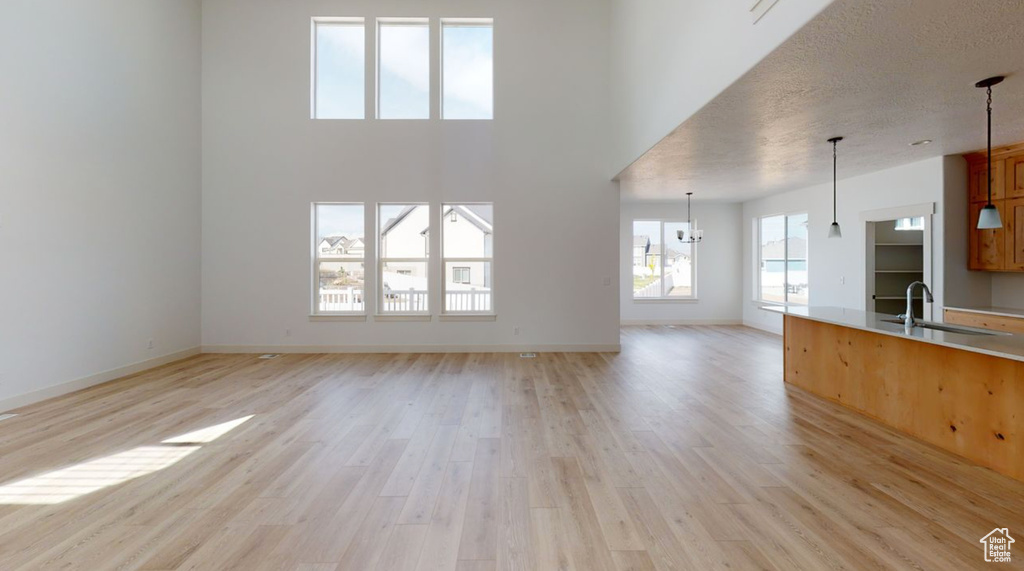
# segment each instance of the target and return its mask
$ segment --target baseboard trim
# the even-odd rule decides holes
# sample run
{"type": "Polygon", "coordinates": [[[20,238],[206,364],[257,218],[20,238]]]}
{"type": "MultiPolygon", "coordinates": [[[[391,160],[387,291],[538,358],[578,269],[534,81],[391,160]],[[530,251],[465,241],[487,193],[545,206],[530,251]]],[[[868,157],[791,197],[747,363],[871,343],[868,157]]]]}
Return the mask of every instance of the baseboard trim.
{"type": "Polygon", "coordinates": [[[201,349],[202,353],[296,353],[305,354],[328,353],[385,353],[389,354],[406,353],[507,353],[530,352],[577,352],[596,353],[605,352],[616,353],[621,351],[621,344],[601,344],[567,345],[551,344],[553,345],[347,345],[343,346],[329,345],[204,345],[201,349]]]}
{"type": "Polygon", "coordinates": [[[768,333],[781,336],[783,334],[780,326],[779,328],[751,321],[747,321],[742,323],[742,325],[768,333]]]}
{"type": "Polygon", "coordinates": [[[647,320],[631,320],[625,319],[620,321],[621,326],[670,325],[729,325],[733,326],[738,325],[743,325],[742,320],[738,319],[677,319],[655,320],[645,319],[647,320]]]}
{"type": "Polygon", "coordinates": [[[123,377],[131,375],[200,354],[200,347],[191,348],[123,366],[16,396],[0,400],[0,411],[11,411],[52,398],[60,396],[123,377]]]}

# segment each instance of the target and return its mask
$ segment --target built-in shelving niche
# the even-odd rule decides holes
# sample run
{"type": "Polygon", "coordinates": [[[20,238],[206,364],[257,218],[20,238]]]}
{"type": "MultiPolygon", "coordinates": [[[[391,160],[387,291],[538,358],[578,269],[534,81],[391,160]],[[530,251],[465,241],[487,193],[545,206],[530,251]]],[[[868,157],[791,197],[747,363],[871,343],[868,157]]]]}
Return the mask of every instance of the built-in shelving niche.
{"type": "MultiPolygon", "coordinates": [[[[868,222],[869,244],[867,284],[871,293],[868,309],[875,312],[896,315],[906,311],[906,287],[914,281],[925,281],[925,249],[924,230],[896,230],[897,220],[868,222]]],[[[930,318],[923,302],[923,293],[917,289],[913,303],[915,316],[930,318]]]]}

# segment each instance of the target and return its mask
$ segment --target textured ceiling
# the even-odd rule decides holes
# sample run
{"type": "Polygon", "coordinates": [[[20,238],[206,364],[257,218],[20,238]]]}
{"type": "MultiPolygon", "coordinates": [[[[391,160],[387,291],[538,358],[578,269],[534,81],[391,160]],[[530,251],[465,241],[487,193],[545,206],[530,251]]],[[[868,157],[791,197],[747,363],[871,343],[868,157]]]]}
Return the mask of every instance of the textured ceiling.
{"type": "Polygon", "coordinates": [[[994,145],[1008,144],[1024,139],[1024,0],[838,0],[619,175],[624,200],[666,200],[683,198],[686,191],[694,192],[694,200],[742,201],[832,180],[832,148],[826,139],[838,135],[847,138],[839,144],[839,177],[845,178],[942,155],[961,153],[985,147],[985,94],[973,84],[991,75],[1008,75],[1006,82],[994,88],[994,145]],[[911,147],[910,142],[932,138],[933,144],[911,147]]]}

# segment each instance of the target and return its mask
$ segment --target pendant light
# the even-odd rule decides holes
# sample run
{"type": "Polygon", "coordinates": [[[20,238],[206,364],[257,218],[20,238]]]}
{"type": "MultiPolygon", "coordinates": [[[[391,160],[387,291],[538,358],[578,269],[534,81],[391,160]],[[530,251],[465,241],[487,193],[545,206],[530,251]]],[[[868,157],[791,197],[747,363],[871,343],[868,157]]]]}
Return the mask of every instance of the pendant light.
{"type": "Polygon", "coordinates": [[[843,140],[843,137],[833,137],[827,141],[833,144],[833,222],[829,229],[828,238],[842,238],[841,228],[837,221],[837,143],[843,140]]]}
{"type": "Polygon", "coordinates": [[[988,190],[988,202],[981,210],[977,226],[978,229],[997,229],[1003,226],[998,210],[992,202],[992,110],[991,106],[992,98],[992,86],[999,84],[1006,78],[1002,76],[996,76],[978,82],[975,87],[987,89],[987,132],[988,168],[987,172],[988,190]]]}
{"type": "Polygon", "coordinates": [[[690,235],[687,237],[687,231],[681,230],[677,230],[677,238],[680,243],[686,243],[690,244],[699,243],[702,241],[703,231],[694,229],[691,219],[691,200],[692,192],[687,192],[687,227],[690,235]]]}

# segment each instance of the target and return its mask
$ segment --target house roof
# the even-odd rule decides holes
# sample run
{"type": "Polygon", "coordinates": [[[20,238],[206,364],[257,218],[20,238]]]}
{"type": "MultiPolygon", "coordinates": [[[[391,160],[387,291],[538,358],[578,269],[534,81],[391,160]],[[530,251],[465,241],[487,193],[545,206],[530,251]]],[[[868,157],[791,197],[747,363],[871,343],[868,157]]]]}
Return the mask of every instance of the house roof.
{"type": "Polygon", "coordinates": [[[486,234],[493,234],[493,225],[491,221],[484,218],[482,214],[468,206],[457,205],[450,206],[442,213],[442,218],[447,216],[454,210],[465,219],[470,222],[486,234]]]}
{"type": "Polygon", "coordinates": [[[382,236],[386,234],[410,214],[418,207],[422,205],[411,205],[406,207],[396,216],[386,221],[382,228],[381,232],[382,236]]]}
{"type": "Polygon", "coordinates": [[[650,244],[650,238],[645,235],[633,235],[633,247],[648,247],[650,244]]]}
{"type": "Polygon", "coordinates": [[[332,249],[340,244],[343,248],[347,249],[357,242],[362,242],[362,237],[354,237],[350,238],[345,236],[329,236],[323,238],[322,241],[326,241],[332,249]]]}

